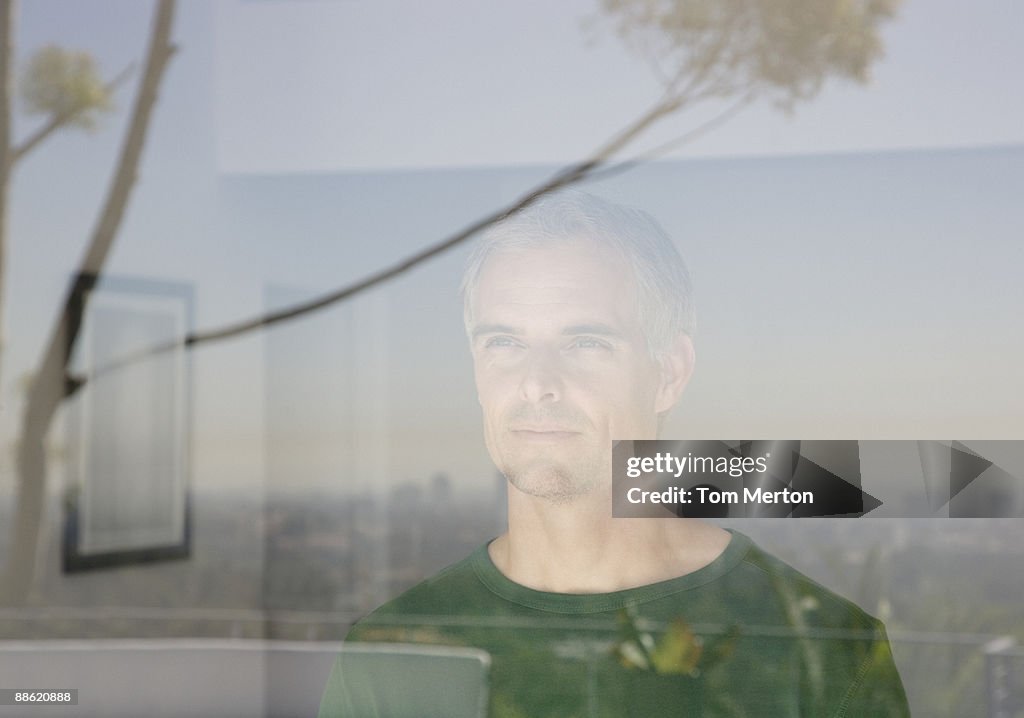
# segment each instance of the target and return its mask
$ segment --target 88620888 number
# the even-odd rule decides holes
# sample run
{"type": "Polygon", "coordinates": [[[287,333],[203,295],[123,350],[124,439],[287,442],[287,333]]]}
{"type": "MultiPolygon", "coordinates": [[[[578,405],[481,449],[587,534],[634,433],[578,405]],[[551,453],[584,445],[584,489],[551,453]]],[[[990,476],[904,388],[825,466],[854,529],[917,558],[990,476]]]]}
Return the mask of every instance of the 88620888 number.
{"type": "Polygon", "coordinates": [[[73,699],[72,693],[68,691],[27,692],[15,691],[14,696],[14,701],[16,704],[21,703],[71,703],[73,699]]]}

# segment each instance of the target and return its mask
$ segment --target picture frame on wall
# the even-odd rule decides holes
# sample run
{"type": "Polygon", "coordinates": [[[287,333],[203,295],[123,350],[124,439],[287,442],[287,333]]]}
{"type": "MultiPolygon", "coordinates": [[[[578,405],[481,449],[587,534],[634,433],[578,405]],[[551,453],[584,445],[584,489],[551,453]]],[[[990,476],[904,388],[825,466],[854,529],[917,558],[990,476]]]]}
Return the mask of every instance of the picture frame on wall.
{"type": "Polygon", "coordinates": [[[71,376],[84,381],[68,404],[67,458],[68,478],[63,503],[62,568],[67,573],[156,561],[188,558],[191,552],[192,514],[190,491],[192,430],[192,378],[188,350],[180,340],[193,330],[194,288],[188,283],[132,277],[82,277],[75,284],[72,314],[81,313],[80,331],[69,347],[71,376]]]}

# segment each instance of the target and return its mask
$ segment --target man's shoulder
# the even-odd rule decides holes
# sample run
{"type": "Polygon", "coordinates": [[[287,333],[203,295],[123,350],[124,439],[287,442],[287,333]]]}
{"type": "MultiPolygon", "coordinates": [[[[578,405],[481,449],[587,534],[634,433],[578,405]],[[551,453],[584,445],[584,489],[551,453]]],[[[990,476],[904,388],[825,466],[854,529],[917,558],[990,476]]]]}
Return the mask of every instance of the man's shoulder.
{"type": "Polygon", "coordinates": [[[796,620],[810,628],[831,628],[869,635],[884,635],[884,630],[881,622],[855,603],[812,579],[788,563],[751,542],[740,563],[734,583],[745,583],[748,587],[742,593],[758,596],[757,600],[763,603],[767,595],[774,597],[768,604],[777,610],[781,618],[791,625],[796,620]]]}
{"type": "Polygon", "coordinates": [[[482,547],[456,563],[450,565],[408,589],[395,598],[382,605],[374,614],[422,612],[449,612],[452,606],[467,596],[467,592],[478,583],[473,565],[479,558],[479,552],[486,549],[482,547]]]}
{"type": "Polygon", "coordinates": [[[848,717],[879,716],[904,718],[908,713],[906,698],[883,623],[852,601],[823,586],[784,561],[751,543],[729,578],[731,582],[725,589],[733,597],[727,600],[744,602],[732,607],[733,615],[742,616],[746,622],[742,629],[757,639],[745,644],[753,648],[752,655],[776,656],[782,645],[800,667],[798,675],[808,677],[807,694],[802,699],[820,708],[823,715],[848,717]]]}
{"type": "Polygon", "coordinates": [[[479,559],[480,551],[486,551],[486,546],[482,546],[465,558],[453,564],[406,590],[396,597],[386,602],[354,625],[346,640],[396,640],[403,637],[386,635],[394,628],[405,634],[403,627],[428,623],[444,624],[445,619],[464,612],[467,604],[475,601],[481,587],[473,566],[479,559]]]}

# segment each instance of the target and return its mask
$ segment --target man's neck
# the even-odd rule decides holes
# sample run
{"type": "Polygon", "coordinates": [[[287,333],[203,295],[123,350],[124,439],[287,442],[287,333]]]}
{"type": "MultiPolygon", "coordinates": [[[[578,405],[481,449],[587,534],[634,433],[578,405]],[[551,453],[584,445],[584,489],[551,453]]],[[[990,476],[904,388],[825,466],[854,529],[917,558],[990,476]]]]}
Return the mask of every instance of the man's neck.
{"type": "Polygon", "coordinates": [[[497,568],[512,581],[534,589],[559,593],[604,593],[647,585],[681,576],[702,568],[720,556],[731,539],[729,534],[720,528],[692,519],[612,519],[610,502],[597,497],[600,491],[562,504],[527,495],[509,486],[509,530],[489,545],[489,553],[497,568]]]}

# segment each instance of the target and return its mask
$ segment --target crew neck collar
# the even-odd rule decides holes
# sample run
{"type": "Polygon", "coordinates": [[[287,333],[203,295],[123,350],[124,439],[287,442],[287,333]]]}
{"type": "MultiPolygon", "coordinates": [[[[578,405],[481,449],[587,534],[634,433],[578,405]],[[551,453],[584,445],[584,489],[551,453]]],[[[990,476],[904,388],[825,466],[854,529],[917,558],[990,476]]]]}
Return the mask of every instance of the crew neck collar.
{"type": "Polygon", "coordinates": [[[647,585],[605,593],[556,593],[536,590],[517,583],[505,576],[495,565],[489,554],[487,543],[478,548],[471,557],[471,564],[475,574],[488,589],[502,598],[525,607],[551,612],[567,614],[584,614],[604,612],[659,599],[672,594],[693,589],[715,580],[725,574],[740,562],[753,544],[745,534],[727,528],[731,535],[730,542],[719,556],[706,566],[684,575],[647,585]]]}

